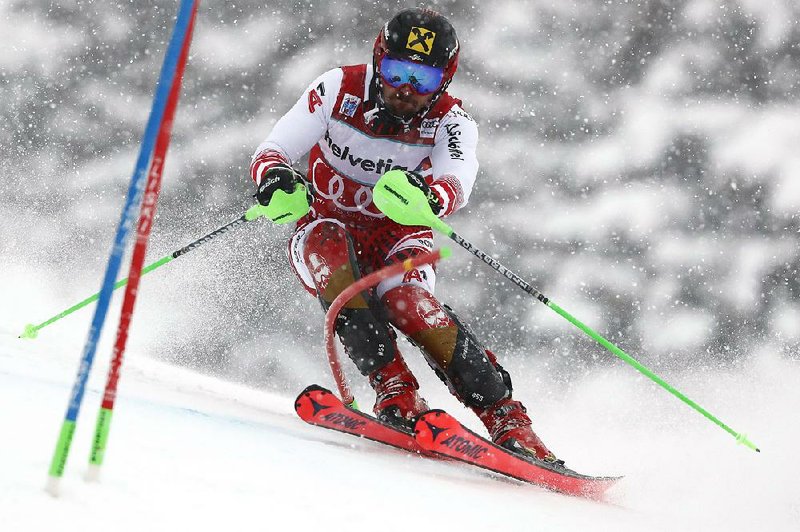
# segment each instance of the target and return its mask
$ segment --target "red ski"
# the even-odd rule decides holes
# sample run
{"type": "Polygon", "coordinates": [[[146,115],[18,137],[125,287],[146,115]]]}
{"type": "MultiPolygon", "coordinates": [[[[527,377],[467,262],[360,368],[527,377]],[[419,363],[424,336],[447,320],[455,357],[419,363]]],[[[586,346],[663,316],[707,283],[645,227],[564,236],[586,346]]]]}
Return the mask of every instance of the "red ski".
{"type": "Polygon", "coordinates": [[[417,420],[414,434],[384,423],[369,415],[347,407],[330,391],[317,385],[309,385],[296,399],[295,408],[298,415],[307,423],[371,440],[414,453],[436,458],[453,459],[513,478],[567,494],[595,499],[601,499],[605,491],[622,477],[596,477],[579,474],[563,466],[525,458],[496,445],[466,428],[444,411],[432,410],[425,413],[417,420]]]}
{"type": "Polygon", "coordinates": [[[428,454],[416,441],[413,434],[382,422],[371,416],[345,406],[340,399],[328,390],[317,385],[309,385],[296,399],[295,408],[298,415],[307,423],[337,431],[351,434],[419,454],[428,454]]]}
{"type": "Polygon", "coordinates": [[[420,416],[415,425],[416,440],[420,447],[436,455],[448,457],[508,476],[513,478],[567,494],[595,499],[601,499],[606,490],[622,477],[597,477],[582,475],[559,464],[552,464],[534,459],[526,459],[517,454],[496,445],[466,428],[452,416],[441,410],[431,410],[420,416]]]}

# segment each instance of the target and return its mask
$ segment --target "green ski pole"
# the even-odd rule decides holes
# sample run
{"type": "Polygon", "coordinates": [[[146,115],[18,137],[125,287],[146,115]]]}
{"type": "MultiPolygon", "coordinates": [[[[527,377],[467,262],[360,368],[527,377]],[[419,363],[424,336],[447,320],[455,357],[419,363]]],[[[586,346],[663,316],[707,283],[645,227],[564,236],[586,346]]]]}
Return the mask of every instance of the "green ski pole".
{"type": "MultiPolygon", "coordinates": [[[[246,222],[254,220],[261,215],[261,206],[255,205],[248,209],[245,214],[181,248],[144,267],[140,275],[144,275],[195,249],[200,246],[246,222]]],[[[39,324],[30,324],[26,325],[23,333],[18,338],[36,339],[40,330],[86,306],[98,299],[100,293],[96,293],[81,301],[39,324]]],[[[116,282],[114,290],[121,288],[127,284],[129,278],[125,278],[116,282]]]]}
{"type": "Polygon", "coordinates": [[[403,225],[421,225],[430,227],[442,233],[561,316],[615,355],[633,367],[734,437],[736,441],[759,453],[759,448],[748,440],[747,436],[735,431],[668,383],[648,368],[567,312],[512,271],[459,235],[449,226],[433,213],[423,192],[408,182],[403,171],[393,170],[383,175],[374,187],[373,200],[377,207],[392,220],[403,225]]]}

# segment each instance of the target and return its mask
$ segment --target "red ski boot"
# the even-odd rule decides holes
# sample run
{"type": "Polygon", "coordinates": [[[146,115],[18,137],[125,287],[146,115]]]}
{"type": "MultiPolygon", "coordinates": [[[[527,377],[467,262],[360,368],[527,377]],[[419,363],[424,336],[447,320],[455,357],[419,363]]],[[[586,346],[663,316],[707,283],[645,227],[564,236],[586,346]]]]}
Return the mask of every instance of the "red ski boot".
{"type": "Polygon", "coordinates": [[[414,420],[420,414],[429,409],[428,405],[419,395],[417,391],[419,384],[407,366],[398,352],[393,361],[387,365],[369,375],[369,381],[376,393],[376,400],[373,410],[377,418],[384,422],[412,432],[414,420]]]}
{"type": "Polygon", "coordinates": [[[507,398],[499,401],[490,407],[482,410],[474,409],[476,413],[488,430],[494,443],[511,451],[525,456],[532,457],[545,462],[563,464],[544,444],[541,440],[531,429],[531,421],[527,414],[524,406],[518,401],[507,398]]]}

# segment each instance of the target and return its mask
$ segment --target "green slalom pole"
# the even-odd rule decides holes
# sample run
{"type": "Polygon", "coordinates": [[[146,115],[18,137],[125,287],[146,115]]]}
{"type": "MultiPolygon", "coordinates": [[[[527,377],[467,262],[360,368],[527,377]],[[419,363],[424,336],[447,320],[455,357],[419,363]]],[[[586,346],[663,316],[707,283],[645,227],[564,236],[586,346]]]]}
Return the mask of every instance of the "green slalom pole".
{"type": "Polygon", "coordinates": [[[734,437],[737,442],[759,453],[759,448],[748,440],[747,436],[737,432],[665,381],[652,371],[628,354],[567,312],[512,271],[459,235],[449,226],[433,213],[423,192],[418,188],[410,184],[402,171],[394,170],[383,175],[374,188],[373,200],[377,207],[392,220],[403,225],[421,225],[430,227],[445,235],[564,318],[616,356],[626,362],[734,437]]]}
{"type": "MultiPolygon", "coordinates": [[[[246,222],[254,220],[264,214],[260,211],[264,209],[259,205],[254,205],[238,218],[222,226],[200,238],[143,268],[140,275],[144,275],[195,249],[200,246],[246,222]]],[[[95,301],[99,298],[99,293],[96,293],[39,324],[30,324],[26,325],[23,333],[18,338],[36,339],[40,330],[84,307],[95,301]]],[[[126,285],[129,278],[125,278],[114,284],[114,291],[126,285]]]]}

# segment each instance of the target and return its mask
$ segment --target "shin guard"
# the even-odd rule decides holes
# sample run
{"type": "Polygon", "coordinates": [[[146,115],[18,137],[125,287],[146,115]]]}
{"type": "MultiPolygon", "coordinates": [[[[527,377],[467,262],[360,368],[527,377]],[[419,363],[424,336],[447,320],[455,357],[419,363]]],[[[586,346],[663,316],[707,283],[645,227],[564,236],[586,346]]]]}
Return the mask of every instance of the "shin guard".
{"type": "Polygon", "coordinates": [[[483,347],[474,334],[447,306],[443,305],[429,292],[417,286],[406,284],[392,289],[385,294],[383,299],[388,309],[391,322],[423,350],[429,363],[455,396],[468,407],[485,408],[510,395],[511,391],[510,377],[496,361],[494,355],[483,347]]]}
{"type": "Polygon", "coordinates": [[[384,321],[377,318],[370,308],[351,309],[343,308],[337,318],[336,325],[336,331],[348,355],[355,364],[361,374],[367,376],[389,364],[398,353],[392,332],[384,321]]]}
{"type": "Polygon", "coordinates": [[[451,362],[445,372],[451,384],[466,405],[479,408],[486,408],[511,395],[510,376],[492,360],[493,356],[477,339],[475,335],[451,310],[447,309],[451,317],[458,327],[458,333],[456,343],[451,362]]]}

